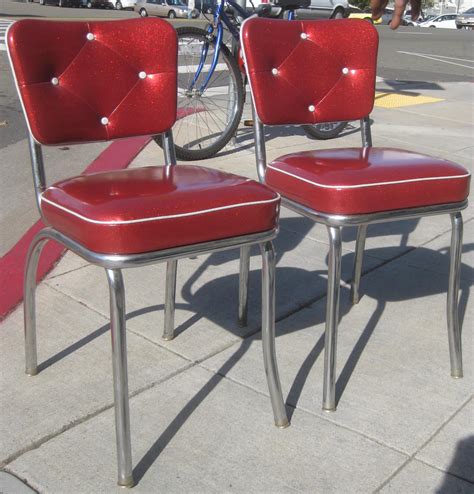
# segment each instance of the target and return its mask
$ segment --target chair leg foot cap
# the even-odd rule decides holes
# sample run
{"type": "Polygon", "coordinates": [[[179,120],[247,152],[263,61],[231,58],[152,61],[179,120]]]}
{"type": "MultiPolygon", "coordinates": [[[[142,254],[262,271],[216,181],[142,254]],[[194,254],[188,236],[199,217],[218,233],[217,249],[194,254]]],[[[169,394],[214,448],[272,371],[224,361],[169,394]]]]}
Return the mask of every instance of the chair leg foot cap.
{"type": "Polygon", "coordinates": [[[322,410],[325,412],[335,412],[337,408],[334,406],[335,407],[328,408],[322,407],[322,410]]]}
{"type": "Polygon", "coordinates": [[[130,488],[134,486],[135,484],[133,477],[131,477],[121,481],[118,481],[118,486],[124,488],[130,488]]]}
{"type": "Polygon", "coordinates": [[[358,304],[361,298],[359,294],[356,294],[352,291],[351,290],[350,296],[351,304],[354,305],[358,304]]]}
{"type": "Polygon", "coordinates": [[[462,373],[455,374],[451,374],[451,377],[455,379],[459,379],[463,378],[463,373],[461,372],[462,373]]]}
{"type": "Polygon", "coordinates": [[[283,429],[288,428],[290,425],[290,421],[289,423],[288,419],[283,420],[285,421],[275,422],[275,426],[278,428],[283,429]]]}
{"type": "Polygon", "coordinates": [[[26,371],[26,375],[30,377],[36,376],[38,374],[38,370],[36,367],[35,369],[27,370],[26,371]]]}
{"type": "Polygon", "coordinates": [[[163,335],[162,339],[166,341],[170,341],[174,339],[174,335],[163,335]]]}

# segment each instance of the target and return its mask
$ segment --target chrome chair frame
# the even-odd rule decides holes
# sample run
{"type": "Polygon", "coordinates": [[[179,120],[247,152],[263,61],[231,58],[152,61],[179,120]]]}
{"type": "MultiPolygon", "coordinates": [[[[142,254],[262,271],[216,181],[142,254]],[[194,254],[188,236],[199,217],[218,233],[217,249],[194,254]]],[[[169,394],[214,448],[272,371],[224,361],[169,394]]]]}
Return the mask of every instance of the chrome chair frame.
{"type": "MultiPolygon", "coordinates": [[[[48,240],[55,240],[90,263],[105,268],[109,287],[114,397],[118,469],[118,485],[126,487],[134,486],[132,466],[126,340],[125,294],[122,269],[147,265],[160,262],[166,262],[165,318],[163,337],[166,341],[174,337],[174,323],[177,261],[182,258],[240,247],[243,252],[249,252],[252,245],[259,245],[262,257],[262,341],[265,369],[276,427],[284,428],[289,425],[282,395],[275,353],[275,258],[272,240],[277,235],[277,229],[254,234],[147,253],[127,255],[114,255],[95,253],[50,227],[45,227],[33,238],[27,257],[24,282],[24,319],[26,366],[26,374],[33,376],[38,373],[36,333],[36,320],[35,297],[37,267],[42,248],[48,240]]],[[[40,213],[41,194],[46,190],[46,181],[41,146],[29,135],[30,151],[37,202],[40,213]]],[[[169,130],[163,136],[163,145],[166,167],[176,166],[172,134],[169,130]]]]}
{"type": "MultiPolygon", "coordinates": [[[[461,211],[467,207],[468,201],[401,210],[395,210],[378,213],[351,215],[333,215],[322,213],[282,197],[282,205],[299,214],[327,227],[329,242],[328,282],[325,331],[325,352],[323,398],[322,408],[326,411],[336,411],[336,355],[340,292],[342,248],[341,232],[344,226],[358,226],[355,254],[351,284],[351,302],[356,305],[360,299],[359,291],[367,229],[369,224],[417,218],[434,215],[450,214],[452,224],[449,280],[447,298],[447,318],[451,373],[452,378],[463,378],[461,329],[459,319],[459,296],[463,227],[463,223],[461,211]]],[[[266,164],[266,154],[263,123],[258,119],[254,106],[253,109],[257,172],[260,181],[264,183],[266,164]]],[[[363,149],[372,147],[372,141],[369,117],[360,120],[363,149]]],[[[244,298],[247,293],[246,283],[248,278],[241,271],[247,269],[249,252],[242,248],[241,253],[241,263],[240,292],[244,298]]],[[[241,300],[240,308],[243,312],[246,307],[245,301],[241,300]]],[[[241,318],[245,321],[245,316],[239,312],[241,318]]]]}

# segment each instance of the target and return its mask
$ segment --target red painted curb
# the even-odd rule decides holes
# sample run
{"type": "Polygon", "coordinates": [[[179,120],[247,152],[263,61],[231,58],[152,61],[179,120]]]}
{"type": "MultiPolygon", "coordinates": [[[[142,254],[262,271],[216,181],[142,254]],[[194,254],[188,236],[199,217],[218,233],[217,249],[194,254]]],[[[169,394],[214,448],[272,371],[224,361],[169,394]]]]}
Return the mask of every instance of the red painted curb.
{"type": "MultiPolygon", "coordinates": [[[[44,225],[40,219],[26,232],[7,254],[0,259],[0,322],[23,300],[23,272],[28,249],[33,238],[44,225]]],[[[151,137],[138,137],[116,141],[112,143],[84,170],[83,174],[126,168],[150,141],[151,137]]],[[[43,248],[38,268],[37,282],[42,280],[51,270],[59,260],[65,251],[63,246],[53,241],[49,241],[43,248]]]]}

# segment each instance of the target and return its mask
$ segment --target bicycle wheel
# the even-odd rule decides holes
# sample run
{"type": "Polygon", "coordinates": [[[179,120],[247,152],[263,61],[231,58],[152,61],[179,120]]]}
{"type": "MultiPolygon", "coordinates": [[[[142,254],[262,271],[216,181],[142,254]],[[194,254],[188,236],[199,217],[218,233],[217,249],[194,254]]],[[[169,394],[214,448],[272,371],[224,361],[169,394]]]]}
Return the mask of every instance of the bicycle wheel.
{"type": "Polygon", "coordinates": [[[178,119],[172,129],[177,157],[182,160],[198,160],[212,157],[226,145],[235,133],[241,118],[244,102],[243,83],[241,74],[236,61],[226,46],[221,44],[218,64],[204,91],[200,91],[201,86],[207,77],[216,47],[215,39],[209,39],[206,30],[192,27],[181,27],[177,29],[179,43],[178,48],[178,119]],[[203,48],[207,42],[208,50],[202,71],[193,86],[193,81],[203,53],[203,48]]]}
{"type": "Polygon", "coordinates": [[[302,126],[306,134],[311,137],[321,140],[325,140],[334,138],[341,133],[346,126],[348,122],[344,121],[342,122],[338,122],[324,123],[312,125],[304,125],[302,126]]]}

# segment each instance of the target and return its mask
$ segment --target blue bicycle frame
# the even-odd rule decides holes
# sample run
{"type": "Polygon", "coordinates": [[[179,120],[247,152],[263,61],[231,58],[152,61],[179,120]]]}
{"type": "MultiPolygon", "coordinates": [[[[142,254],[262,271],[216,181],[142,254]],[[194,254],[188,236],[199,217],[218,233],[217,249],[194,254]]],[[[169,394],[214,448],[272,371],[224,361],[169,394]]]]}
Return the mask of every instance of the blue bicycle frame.
{"type": "MultiPolygon", "coordinates": [[[[207,77],[201,85],[198,91],[201,95],[206,89],[218,63],[224,31],[223,24],[225,25],[235,40],[239,41],[239,30],[231,20],[224,9],[225,4],[230,5],[239,16],[246,19],[252,15],[233,0],[220,0],[213,14],[213,23],[207,27],[208,36],[211,38],[216,30],[215,41],[216,45],[211,65],[207,77]]],[[[206,42],[203,47],[199,64],[196,72],[190,86],[189,91],[193,89],[204,67],[208,52],[210,42],[206,42]]],[[[295,15],[293,10],[288,10],[288,20],[293,20],[295,15]]]]}

